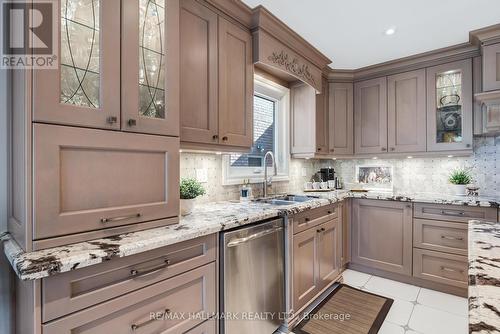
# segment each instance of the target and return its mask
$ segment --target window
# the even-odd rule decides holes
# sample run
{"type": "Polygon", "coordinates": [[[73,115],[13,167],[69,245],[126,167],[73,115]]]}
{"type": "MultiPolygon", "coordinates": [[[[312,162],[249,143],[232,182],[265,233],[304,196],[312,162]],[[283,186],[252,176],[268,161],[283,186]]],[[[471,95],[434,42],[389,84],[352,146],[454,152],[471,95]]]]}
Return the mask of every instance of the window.
{"type": "Polygon", "coordinates": [[[254,104],[253,137],[254,141],[250,152],[242,154],[240,153],[231,154],[224,157],[223,168],[223,182],[225,185],[234,184],[242,184],[244,179],[250,179],[250,183],[263,182],[264,168],[265,163],[269,169],[269,175],[272,175],[272,162],[269,157],[264,163],[264,156],[269,150],[274,153],[278,171],[278,176],[273,177],[274,180],[288,180],[289,150],[288,136],[289,120],[289,90],[269,80],[257,76],[255,80],[254,104]]]}

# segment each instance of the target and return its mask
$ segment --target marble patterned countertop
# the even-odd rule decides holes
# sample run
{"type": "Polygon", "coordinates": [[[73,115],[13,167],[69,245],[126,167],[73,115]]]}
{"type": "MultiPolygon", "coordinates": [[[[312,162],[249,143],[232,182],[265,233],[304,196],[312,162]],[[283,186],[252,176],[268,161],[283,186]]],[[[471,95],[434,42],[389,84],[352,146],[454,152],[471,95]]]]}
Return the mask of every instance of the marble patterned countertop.
{"type": "Polygon", "coordinates": [[[469,260],[469,333],[500,333],[500,300],[500,223],[473,221],[469,221],[469,260]]]}
{"type": "Polygon", "coordinates": [[[303,211],[341,201],[347,198],[361,198],[396,201],[434,203],[441,204],[477,206],[498,208],[500,200],[488,198],[475,198],[428,194],[403,194],[370,192],[366,193],[357,193],[345,191],[334,191],[332,192],[314,192],[305,194],[316,197],[310,201],[288,205],[275,205],[259,202],[221,202],[198,205],[192,214],[181,218],[179,224],[171,226],[162,227],[84,242],[32,252],[24,252],[14,240],[8,238],[4,243],[4,252],[19,278],[23,280],[33,280],[97,264],[110,259],[127,256],[158,248],[202,236],[260,221],[281,216],[293,214],[303,211]]]}

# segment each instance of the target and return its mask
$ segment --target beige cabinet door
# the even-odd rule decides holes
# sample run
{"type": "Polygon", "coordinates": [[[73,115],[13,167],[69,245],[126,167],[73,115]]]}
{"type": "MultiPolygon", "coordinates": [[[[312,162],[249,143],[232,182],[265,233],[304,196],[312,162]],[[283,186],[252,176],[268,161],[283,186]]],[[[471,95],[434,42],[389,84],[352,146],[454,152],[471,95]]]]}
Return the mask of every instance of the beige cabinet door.
{"type": "Polygon", "coordinates": [[[472,95],[472,59],[464,60],[440,65],[432,67],[426,69],[427,83],[427,151],[472,150],[473,129],[472,118],[473,120],[472,95]]]}
{"type": "Polygon", "coordinates": [[[318,235],[318,257],[317,255],[319,270],[319,288],[320,290],[332,282],[340,274],[341,264],[341,258],[342,236],[340,220],[337,218],[321,225],[316,228],[318,235]]]}
{"type": "Polygon", "coordinates": [[[388,148],[389,152],[426,152],[426,94],[425,69],[415,71],[402,73],[388,77],[388,148]]]}
{"type": "Polygon", "coordinates": [[[317,147],[316,144],[316,118],[317,114],[316,109],[316,92],[314,88],[304,83],[296,83],[290,89],[290,93],[291,127],[291,153],[304,154],[310,154],[316,152],[317,147]]]}
{"type": "Polygon", "coordinates": [[[180,11],[180,115],[181,128],[180,137],[181,142],[210,143],[218,143],[218,101],[217,97],[218,87],[218,45],[217,14],[201,4],[194,0],[182,0],[180,11]]]}
{"type": "Polygon", "coordinates": [[[354,87],[355,101],[355,153],[359,154],[368,153],[383,153],[387,151],[387,81],[385,77],[355,83],[354,87]]]}
{"type": "Polygon", "coordinates": [[[488,45],[483,47],[483,91],[491,91],[500,89],[500,43],[496,44],[488,45]]]}
{"type": "Polygon", "coordinates": [[[122,132],[38,124],[34,124],[34,192],[43,196],[34,196],[34,240],[97,230],[178,216],[179,206],[179,138],[126,133],[122,132]]]}
{"type": "Polygon", "coordinates": [[[179,136],[179,0],[162,0],[158,1],[138,0],[122,1],[122,90],[122,130],[135,132],[175,136],[179,136]]]}
{"type": "Polygon", "coordinates": [[[329,131],[328,116],[328,81],[323,78],[323,82],[322,84],[323,90],[320,94],[316,94],[316,125],[315,129],[316,137],[316,153],[321,154],[328,154],[328,148],[329,140],[328,135],[329,131]]]}
{"type": "Polygon", "coordinates": [[[312,228],[293,236],[293,306],[294,311],[297,311],[314,297],[318,291],[319,287],[319,268],[317,259],[318,243],[318,228],[312,228]]]}
{"type": "Polygon", "coordinates": [[[59,41],[58,69],[42,69],[33,71],[33,121],[107,129],[120,129],[120,1],[121,0],[106,0],[87,2],[72,2],[74,6],[67,6],[67,1],[52,0],[59,15],[55,17],[59,41]]]}
{"type": "Polygon", "coordinates": [[[357,264],[373,268],[405,275],[411,275],[412,267],[412,207],[410,203],[358,199],[353,201],[352,214],[353,212],[352,229],[352,258],[351,262],[357,264]]]}
{"type": "Polygon", "coordinates": [[[329,115],[328,119],[329,123],[329,153],[335,155],[352,155],[354,152],[354,136],[353,93],[353,83],[331,83],[329,86],[329,115]]]}
{"type": "Polygon", "coordinates": [[[244,147],[250,148],[253,143],[253,72],[252,49],[252,38],[250,32],[245,30],[221,17],[219,17],[219,99],[219,135],[221,144],[226,145],[244,147]]]}

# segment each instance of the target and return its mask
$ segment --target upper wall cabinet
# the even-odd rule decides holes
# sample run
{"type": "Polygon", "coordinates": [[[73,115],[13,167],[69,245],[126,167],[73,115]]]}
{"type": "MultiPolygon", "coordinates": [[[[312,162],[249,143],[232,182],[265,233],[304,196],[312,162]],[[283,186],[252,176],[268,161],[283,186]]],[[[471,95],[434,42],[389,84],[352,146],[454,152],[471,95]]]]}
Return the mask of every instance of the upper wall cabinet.
{"type": "Polygon", "coordinates": [[[321,154],[328,154],[329,150],[329,140],[328,135],[329,131],[328,114],[328,84],[327,80],[323,78],[322,85],[323,89],[322,93],[316,95],[316,147],[316,153],[321,154]]]}
{"type": "Polygon", "coordinates": [[[500,90],[500,43],[496,44],[488,45],[483,47],[483,91],[500,90]]]}
{"type": "Polygon", "coordinates": [[[181,141],[204,143],[218,143],[218,101],[217,97],[218,87],[218,42],[218,18],[216,13],[194,0],[182,0],[180,14],[180,101],[181,141]]]}
{"type": "Polygon", "coordinates": [[[43,122],[109,129],[120,129],[120,107],[120,14],[120,0],[92,1],[70,1],[53,1],[60,15],[56,19],[58,23],[59,49],[59,68],[52,70],[33,70],[33,120],[43,122]]]}
{"type": "Polygon", "coordinates": [[[192,0],[181,0],[180,30],[181,50],[180,70],[181,74],[180,83],[181,88],[180,99],[181,117],[180,115],[182,147],[208,149],[214,148],[222,150],[226,147],[239,148],[251,148],[253,139],[253,78],[252,39],[249,31],[227,20],[199,2],[192,0]]]}
{"type": "Polygon", "coordinates": [[[353,125],[354,121],[353,110],[353,83],[331,83],[329,86],[329,107],[328,111],[329,133],[329,153],[335,155],[352,155],[354,152],[354,144],[353,125]]]}
{"type": "Polygon", "coordinates": [[[427,68],[427,151],[468,150],[472,149],[472,73],[472,59],[466,59],[466,60],[454,62],[427,68]]]}
{"type": "Polygon", "coordinates": [[[54,0],[60,14],[58,18],[59,44],[59,67],[55,70],[35,70],[33,77],[33,121],[60,124],[177,136],[179,132],[178,110],[179,82],[178,0],[139,0],[131,1],[108,0],[104,1],[78,0],[58,1],[54,0]]]}
{"type": "Polygon", "coordinates": [[[317,102],[315,89],[304,83],[297,83],[290,88],[291,104],[291,154],[300,154],[313,155],[317,151],[316,140],[316,102],[317,102]]]}
{"type": "Polygon", "coordinates": [[[252,38],[250,32],[228,21],[219,16],[219,121],[219,131],[222,145],[246,147],[251,147],[253,140],[253,71],[252,48],[252,38]]]}
{"type": "Polygon", "coordinates": [[[425,77],[425,69],[415,71],[407,72],[391,76],[387,78],[388,86],[388,152],[426,152],[426,116],[425,77]]]}
{"type": "Polygon", "coordinates": [[[122,129],[126,131],[150,133],[179,136],[179,0],[137,0],[135,1],[122,1],[122,64],[122,129]]]}
{"type": "Polygon", "coordinates": [[[382,153],[387,152],[387,81],[385,77],[355,83],[354,87],[355,91],[355,153],[382,153]]]}

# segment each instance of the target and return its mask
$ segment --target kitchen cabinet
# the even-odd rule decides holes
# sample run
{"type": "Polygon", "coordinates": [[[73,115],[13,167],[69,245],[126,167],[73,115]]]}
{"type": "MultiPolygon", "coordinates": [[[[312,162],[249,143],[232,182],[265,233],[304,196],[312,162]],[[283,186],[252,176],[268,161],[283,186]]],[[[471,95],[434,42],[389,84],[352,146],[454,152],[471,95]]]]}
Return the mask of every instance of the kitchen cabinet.
{"type": "Polygon", "coordinates": [[[355,154],[361,154],[367,153],[370,154],[383,153],[387,152],[387,77],[373,79],[354,83],[355,99],[354,109],[355,145],[355,154]]]}
{"type": "Polygon", "coordinates": [[[92,2],[92,9],[96,15],[82,5],[67,6],[68,1],[51,1],[57,8],[55,13],[63,13],[60,17],[55,17],[57,29],[60,33],[60,54],[58,58],[59,65],[55,70],[37,69],[33,71],[33,121],[120,130],[120,14],[120,0],[99,1],[97,6],[93,7],[98,2],[92,2]],[[65,19],[73,16],[73,20],[65,19]]]}
{"type": "Polygon", "coordinates": [[[412,271],[412,205],[409,203],[359,199],[352,201],[352,263],[373,269],[377,269],[399,274],[410,276],[412,271]]]}
{"type": "Polygon", "coordinates": [[[181,88],[180,102],[181,114],[181,142],[182,147],[225,150],[233,147],[242,149],[251,147],[253,143],[253,78],[252,39],[249,31],[227,20],[199,2],[192,0],[181,0],[180,31],[181,46],[180,54],[181,88]]]}
{"type": "Polygon", "coordinates": [[[253,143],[253,71],[252,48],[252,37],[250,32],[219,16],[219,72],[218,70],[219,78],[218,94],[219,102],[219,143],[228,146],[251,147],[253,143]]]}
{"type": "Polygon", "coordinates": [[[60,33],[60,48],[59,67],[54,70],[34,70],[33,75],[33,121],[39,122],[164,135],[175,136],[179,135],[179,44],[179,7],[178,0],[164,0],[157,3],[143,0],[129,1],[110,0],[108,1],[92,2],[92,8],[81,2],[53,1],[62,17],[57,17],[57,27],[60,33]]]}
{"type": "Polygon", "coordinates": [[[316,137],[316,153],[321,154],[328,154],[329,139],[328,137],[329,133],[328,112],[328,81],[324,78],[322,78],[323,84],[322,82],[323,91],[316,95],[316,125],[315,129],[316,137]]]}
{"type": "Polygon", "coordinates": [[[329,153],[333,155],[350,155],[354,154],[354,127],[353,92],[354,88],[352,83],[330,83],[329,88],[329,100],[328,119],[329,125],[328,129],[329,145],[329,153]]]}
{"type": "MultiPolygon", "coordinates": [[[[334,210],[330,208],[329,219],[314,218],[316,222],[308,229],[295,233],[295,225],[292,246],[292,268],[293,275],[292,282],[292,307],[294,311],[297,311],[308,303],[322,290],[328,286],[340,275],[342,266],[341,262],[342,250],[342,228],[341,219],[330,217],[339,211],[336,205],[334,210]]],[[[314,211],[319,212],[320,208],[314,211]]],[[[295,224],[295,217],[293,222],[295,224]]]]}
{"type": "Polygon", "coordinates": [[[180,89],[181,131],[180,136],[181,142],[212,143],[217,144],[219,135],[218,128],[218,101],[217,97],[218,87],[218,18],[217,14],[205,6],[194,0],[182,0],[180,14],[180,89]]]}
{"type": "Polygon", "coordinates": [[[500,43],[496,43],[498,44],[494,44],[483,46],[482,50],[483,54],[483,91],[485,92],[489,91],[500,90],[500,43]]]}
{"type": "Polygon", "coordinates": [[[291,111],[291,154],[305,154],[314,155],[317,150],[316,143],[316,92],[314,88],[304,83],[296,83],[290,87],[290,93],[291,103],[290,107],[291,111]]]}
{"type": "Polygon", "coordinates": [[[393,152],[397,153],[422,152],[426,152],[426,76],[425,69],[424,69],[393,75],[387,78],[388,110],[388,152],[393,152]]]}
{"type": "Polygon", "coordinates": [[[122,93],[121,118],[122,130],[126,131],[175,136],[179,136],[179,0],[169,0],[155,1],[139,0],[137,1],[122,1],[122,32],[121,59],[122,93]]]}
{"type": "Polygon", "coordinates": [[[427,84],[427,151],[472,150],[472,133],[473,129],[472,122],[472,59],[468,59],[426,68],[427,84]]]}

